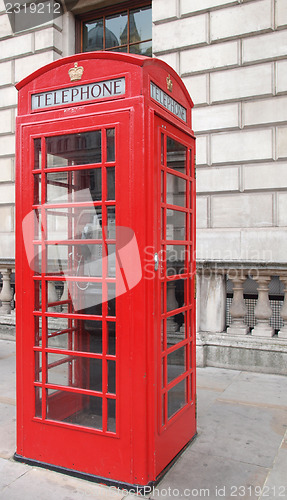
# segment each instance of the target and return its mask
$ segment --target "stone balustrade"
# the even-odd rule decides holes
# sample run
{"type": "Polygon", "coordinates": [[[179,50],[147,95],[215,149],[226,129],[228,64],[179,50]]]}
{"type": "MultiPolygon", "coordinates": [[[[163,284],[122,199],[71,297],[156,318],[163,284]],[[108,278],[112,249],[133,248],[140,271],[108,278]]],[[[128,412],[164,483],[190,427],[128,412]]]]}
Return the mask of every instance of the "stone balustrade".
{"type": "MultiPolygon", "coordinates": [[[[197,263],[197,326],[196,324],[198,365],[223,366],[239,369],[255,370],[287,374],[286,368],[287,364],[287,264],[262,264],[246,262],[211,262],[206,261],[197,263]],[[276,297],[272,297],[272,284],[275,280],[280,289],[276,297]],[[246,286],[249,282],[253,284],[253,296],[248,298],[246,292],[246,286]],[[250,302],[252,302],[252,315],[250,315],[250,302]]],[[[2,277],[2,287],[0,293],[0,325],[6,325],[15,326],[15,298],[11,277],[14,271],[14,262],[7,260],[0,262],[0,270],[2,277]]],[[[56,289],[55,282],[50,282],[48,289],[49,312],[67,312],[67,288],[65,283],[56,289]]],[[[175,289],[171,285],[168,289],[167,301],[175,308],[176,304],[175,289]]],[[[175,332],[174,325],[170,325],[169,329],[170,341],[175,336],[184,335],[184,329],[175,332]]]]}
{"type": "Polygon", "coordinates": [[[15,302],[15,294],[13,288],[11,284],[11,276],[15,269],[15,265],[14,260],[7,259],[3,260],[0,263],[0,272],[2,276],[2,286],[0,294],[0,299],[1,303],[0,310],[0,317],[3,315],[10,315],[13,310],[14,312],[15,302]]]}
{"type": "Polygon", "coordinates": [[[199,262],[197,266],[197,286],[198,290],[197,303],[197,332],[221,333],[225,332],[229,335],[251,336],[270,338],[276,333],[276,337],[287,340],[287,265],[272,265],[245,263],[230,263],[214,262],[199,262]],[[276,332],[271,324],[272,310],[269,295],[269,285],[273,277],[278,277],[284,286],[284,302],[279,314],[285,325],[276,332]],[[247,279],[254,281],[257,291],[254,297],[256,304],[254,308],[254,314],[256,321],[255,327],[248,323],[246,302],[244,298],[244,285],[247,279]],[[228,279],[232,282],[233,294],[229,312],[232,322],[226,327],[226,284],[228,279]]]}

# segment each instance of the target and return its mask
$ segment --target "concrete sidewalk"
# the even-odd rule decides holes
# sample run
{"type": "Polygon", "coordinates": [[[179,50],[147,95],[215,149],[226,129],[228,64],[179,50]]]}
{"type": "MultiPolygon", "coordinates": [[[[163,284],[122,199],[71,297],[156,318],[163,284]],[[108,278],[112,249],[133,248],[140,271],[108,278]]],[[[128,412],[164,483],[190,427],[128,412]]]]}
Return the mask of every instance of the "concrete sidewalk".
{"type": "MultiPolygon", "coordinates": [[[[154,491],[148,493],[147,498],[155,499],[160,498],[208,498],[212,500],[225,499],[262,499],[287,500],[287,377],[276,375],[269,375],[214,368],[200,368],[197,372],[198,402],[198,437],[185,451],[154,491]]],[[[14,341],[0,340],[0,500],[58,500],[107,499],[140,498],[124,491],[120,491],[43,469],[17,463],[12,459],[15,449],[15,345],[14,341]]]]}

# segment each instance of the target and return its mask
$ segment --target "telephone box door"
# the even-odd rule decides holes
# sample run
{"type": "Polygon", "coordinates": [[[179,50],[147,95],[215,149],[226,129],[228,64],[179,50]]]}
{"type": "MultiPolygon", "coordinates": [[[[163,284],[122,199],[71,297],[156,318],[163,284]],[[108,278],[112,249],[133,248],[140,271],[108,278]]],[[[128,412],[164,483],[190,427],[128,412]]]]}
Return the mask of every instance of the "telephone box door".
{"type": "Polygon", "coordinates": [[[125,334],[126,320],[125,313],[129,308],[127,290],[137,284],[141,277],[134,266],[132,277],[125,272],[126,254],[137,259],[135,239],[129,225],[125,189],[128,173],[128,155],[130,135],[128,110],[103,116],[90,116],[25,126],[22,139],[21,162],[22,167],[20,184],[26,188],[18,192],[23,218],[22,228],[25,250],[19,236],[18,287],[34,293],[23,293],[20,313],[24,332],[18,369],[22,372],[22,399],[18,409],[18,420],[26,432],[19,434],[17,453],[22,456],[71,469],[132,482],[130,474],[130,434],[131,430],[130,409],[129,340],[125,334]],[[32,330],[24,327],[33,324],[32,330]]]}
{"type": "Polygon", "coordinates": [[[156,452],[156,476],[166,466],[195,434],[196,430],[195,407],[195,310],[194,306],[195,280],[195,181],[194,160],[195,152],[194,138],[161,119],[155,118],[156,169],[159,173],[160,178],[157,188],[157,243],[159,251],[159,268],[156,276],[157,296],[156,306],[158,322],[157,326],[158,336],[157,352],[158,368],[158,412],[156,452]]]}

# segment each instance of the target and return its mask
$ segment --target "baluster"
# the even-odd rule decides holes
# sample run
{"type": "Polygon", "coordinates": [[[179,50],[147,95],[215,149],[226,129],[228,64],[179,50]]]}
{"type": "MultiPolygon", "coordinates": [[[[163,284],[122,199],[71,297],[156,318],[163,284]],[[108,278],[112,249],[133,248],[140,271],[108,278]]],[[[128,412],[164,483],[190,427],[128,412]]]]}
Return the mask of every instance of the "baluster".
{"type": "Polygon", "coordinates": [[[218,270],[214,271],[209,269],[203,271],[201,282],[201,332],[219,333],[224,331],[226,326],[225,315],[226,317],[226,285],[225,272],[222,270],[218,270]]]}
{"type": "MultiPolygon", "coordinates": [[[[66,279],[64,282],[64,287],[63,292],[61,298],[62,301],[64,301],[68,300],[68,287],[66,279]]],[[[66,313],[68,312],[68,304],[63,304],[62,307],[62,311],[66,313]]]]}
{"type": "Polygon", "coordinates": [[[177,309],[179,307],[175,295],[175,282],[171,281],[167,283],[167,310],[170,311],[177,309]]]}
{"type": "MultiPolygon", "coordinates": [[[[58,295],[56,290],[55,283],[51,281],[48,281],[48,303],[53,303],[58,301],[58,295]]],[[[49,309],[48,310],[52,312],[58,312],[58,307],[56,306],[52,306],[47,308],[49,309]]]]}
{"type": "Polygon", "coordinates": [[[241,277],[229,277],[233,283],[233,297],[232,302],[230,308],[231,321],[231,325],[227,329],[227,334],[243,335],[247,334],[249,330],[248,326],[244,323],[244,319],[247,314],[247,308],[244,300],[243,289],[244,282],[246,278],[245,276],[241,277]]]}
{"type": "Polygon", "coordinates": [[[280,315],[284,322],[284,326],[280,329],[278,333],[278,337],[281,339],[287,339],[287,275],[286,277],[284,276],[285,277],[280,277],[280,280],[283,282],[284,286],[284,301],[280,311],[280,315]]]}
{"type": "Polygon", "coordinates": [[[273,329],[270,325],[269,321],[272,315],[272,310],[269,299],[269,293],[268,284],[272,278],[268,276],[260,276],[252,278],[258,282],[258,298],[257,303],[254,310],[254,314],[256,319],[256,325],[252,331],[252,335],[257,336],[268,337],[272,337],[274,333],[273,329]]]}
{"type": "Polygon", "coordinates": [[[11,314],[11,303],[13,296],[13,290],[11,286],[11,269],[3,269],[1,271],[3,284],[2,289],[0,295],[0,299],[2,302],[2,306],[0,310],[2,314],[11,314]]]}

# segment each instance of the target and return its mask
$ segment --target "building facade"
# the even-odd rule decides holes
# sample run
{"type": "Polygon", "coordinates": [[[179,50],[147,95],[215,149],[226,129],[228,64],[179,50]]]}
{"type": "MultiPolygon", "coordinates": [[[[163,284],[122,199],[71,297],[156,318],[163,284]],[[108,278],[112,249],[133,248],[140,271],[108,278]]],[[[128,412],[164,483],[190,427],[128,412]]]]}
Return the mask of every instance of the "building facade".
{"type": "Polygon", "coordinates": [[[59,58],[84,50],[112,49],[157,56],[170,64],[181,76],[194,102],[193,126],[197,139],[197,248],[198,271],[197,282],[198,360],[200,364],[286,373],[287,345],[287,301],[284,297],[287,286],[287,55],[287,0],[155,0],[148,2],[91,1],[65,2],[63,14],[41,25],[12,27],[7,11],[7,3],[0,0],[0,263],[3,280],[1,324],[13,325],[13,299],[14,229],[15,119],[17,111],[17,94],[15,84],[36,69],[59,58]]]}

